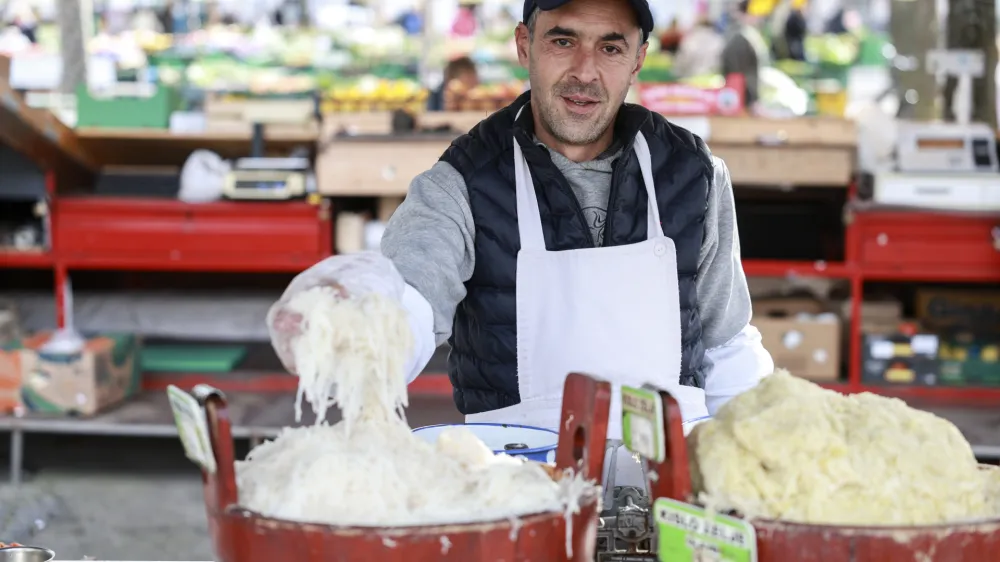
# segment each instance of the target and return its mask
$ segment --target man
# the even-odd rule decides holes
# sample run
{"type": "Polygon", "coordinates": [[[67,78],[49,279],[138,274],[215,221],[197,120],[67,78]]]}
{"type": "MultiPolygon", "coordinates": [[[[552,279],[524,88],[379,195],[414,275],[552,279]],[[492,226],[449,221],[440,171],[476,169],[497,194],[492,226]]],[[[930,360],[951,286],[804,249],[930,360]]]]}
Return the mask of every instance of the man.
{"type": "Polygon", "coordinates": [[[747,107],[752,107],[759,100],[759,79],[760,69],[768,65],[768,50],[766,44],[757,27],[760,22],[760,18],[750,13],[748,0],[743,0],[738,5],[735,25],[728,31],[728,39],[722,52],[721,65],[723,75],[740,74],[745,77],[745,102],[747,107]]]}
{"type": "MultiPolygon", "coordinates": [[[[725,164],[712,157],[701,139],[644,108],[622,103],[643,64],[652,20],[646,0],[528,0],[515,34],[519,59],[529,70],[531,89],[510,106],[490,116],[452,144],[436,165],[413,180],[408,196],[387,225],[380,254],[332,256],[296,278],[268,316],[276,349],[291,370],[289,343],[299,328],[282,307],[292,293],[317,284],[339,285],[344,295],[375,291],[398,298],[410,314],[417,348],[410,366],[409,381],[417,376],[439,343],[450,341],[449,372],[457,408],[472,422],[518,423],[557,429],[564,381],[568,372],[581,371],[625,385],[655,384],[677,396],[686,420],[704,417],[772,371],[773,365],[750,321],[750,298],[740,262],[732,188],[725,164]]],[[[614,399],[609,437],[621,436],[620,408],[614,399]]]]}

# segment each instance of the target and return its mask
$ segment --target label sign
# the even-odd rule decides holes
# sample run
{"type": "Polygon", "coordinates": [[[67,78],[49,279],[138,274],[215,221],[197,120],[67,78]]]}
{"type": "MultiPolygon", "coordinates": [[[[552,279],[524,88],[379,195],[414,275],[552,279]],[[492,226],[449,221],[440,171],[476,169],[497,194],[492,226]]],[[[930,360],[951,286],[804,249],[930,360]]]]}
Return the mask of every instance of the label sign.
{"type": "Polygon", "coordinates": [[[735,75],[726,76],[726,84],[720,88],[705,88],[683,83],[639,83],[639,97],[641,105],[652,111],[667,115],[711,115],[732,116],[741,115],[745,109],[744,91],[745,81],[743,75],[735,75]]]}
{"type": "Polygon", "coordinates": [[[654,462],[663,462],[665,457],[664,418],[662,400],[658,392],[652,390],[623,386],[621,392],[623,423],[622,427],[624,444],[632,451],[654,462]]]}
{"type": "Polygon", "coordinates": [[[216,473],[216,464],[214,454],[209,437],[207,421],[204,409],[194,397],[175,386],[169,384],[167,392],[174,418],[186,456],[204,470],[210,473],[216,473]]]}
{"type": "Polygon", "coordinates": [[[654,504],[654,516],[658,531],[657,548],[659,562],[757,562],[756,535],[753,526],[747,521],[726,516],[708,514],[703,508],[660,497],[654,504]]]}

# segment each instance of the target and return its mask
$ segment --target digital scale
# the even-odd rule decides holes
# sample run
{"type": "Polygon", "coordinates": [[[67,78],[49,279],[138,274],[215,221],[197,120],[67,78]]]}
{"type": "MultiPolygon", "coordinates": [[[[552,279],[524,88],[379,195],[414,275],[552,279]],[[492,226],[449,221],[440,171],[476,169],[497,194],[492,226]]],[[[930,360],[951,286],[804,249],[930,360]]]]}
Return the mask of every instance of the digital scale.
{"type": "Polygon", "coordinates": [[[226,175],[223,187],[223,194],[227,199],[242,200],[286,200],[303,197],[315,191],[315,178],[311,171],[310,159],[306,157],[266,157],[264,146],[264,123],[286,123],[290,121],[298,122],[300,118],[296,113],[291,116],[279,114],[253,114],[251,157],[236,159],[231,171],[226,175]]]}
{"type": "Polygon", "coordinates": [[[974,50],[936,50],[927,54],[927,70],[941,78],[954,75],[959,80],[953,99],[956,122],[927,122],[899,120],[897,124],[897,170],[876,173],[873,198],[878,204],[963,211],[1000,211],[1000,163],[997,152],[996,131],[986,123],[971,123],[972,87],[973,79],[984,75],[985,63],[983,52],[974,50]]]}
{"type": "Polygon", "coordinates": [[[236,160],[234,167],[226,176],[223,193],[228,199],[251,200],[287,200],[305,196],[308,192],[306,180],[310,165],[308,158],[284,158],[250,157],[236,160]]]}

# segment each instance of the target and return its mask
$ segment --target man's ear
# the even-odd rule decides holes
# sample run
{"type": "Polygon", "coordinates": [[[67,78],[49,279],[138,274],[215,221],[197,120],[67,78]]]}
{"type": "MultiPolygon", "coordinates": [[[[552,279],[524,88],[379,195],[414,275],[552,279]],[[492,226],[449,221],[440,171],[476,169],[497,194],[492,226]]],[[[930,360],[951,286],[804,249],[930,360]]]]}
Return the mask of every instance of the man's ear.
{"type": "Polygon", "coordinates": [[[639,49],[639,50],[634,69],[632,73],[631,80],[631,84],[634,85],[636,83],[638,75],[642,68],[645,60],[649,44],[648,42],[642,44],[639,49]]]}
{"type": "Polygon", "coordinates": [[[519,63],[523,68],[527,69],[529,65],[529,52],[531,40],[530,33],[527,27],[524,23],[519,23],[515,30],[515,40],[519,63]]]}

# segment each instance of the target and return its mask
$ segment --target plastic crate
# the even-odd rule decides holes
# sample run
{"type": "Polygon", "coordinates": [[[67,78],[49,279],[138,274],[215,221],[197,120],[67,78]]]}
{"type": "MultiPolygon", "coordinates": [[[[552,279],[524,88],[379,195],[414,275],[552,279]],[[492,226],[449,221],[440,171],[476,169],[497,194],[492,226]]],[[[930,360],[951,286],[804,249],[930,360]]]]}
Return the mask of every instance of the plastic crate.
{"type": "Polygon", "coordinates": [[[176,89],[164,86],[150,85],[153,91],[151,96],[129,95],[120,95],[106,96],[93,93],[83,84],[77,91],[77,127],[155,128],[160,129],[169,128],[171,113],[182,108],[181,97],[176,89]]]}

